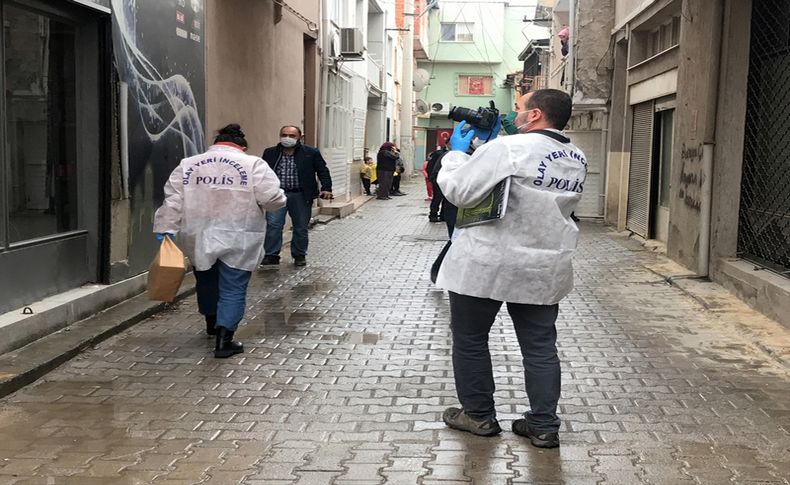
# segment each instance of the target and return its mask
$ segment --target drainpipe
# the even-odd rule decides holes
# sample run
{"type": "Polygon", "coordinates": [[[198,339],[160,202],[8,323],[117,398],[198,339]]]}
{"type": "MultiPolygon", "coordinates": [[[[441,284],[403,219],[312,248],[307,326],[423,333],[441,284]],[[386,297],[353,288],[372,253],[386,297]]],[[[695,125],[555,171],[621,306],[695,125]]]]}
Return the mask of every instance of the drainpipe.
{"type": "Polygon", "coordinates": [[[129,153],[129,135],[128,122],[129,118],[128,101],[129,87],[127,82],[120,82],[119,104],[120,132],[120,138],[119,142],[120,146],[121,178],[122,200],[130,199],[130,191],[129,180],[130,176],[129,153]]]}
{"type": "Polygon", "coordinates": [[[412,102],[413,96],[413,48],[415,24],[414,5],[413,0],[404,0],[404,38],[402,59],[401,86],[401,108],[400,115],[401,121],[400,146],[401,154],[406,170],[405,175],[410,175],[414,169],[413,122],[412,102]]]}
{"type": "Polygon", "coordinates": [[[709,277],[710,269],[711,213],[712,199],[713,162],[716,133],[716,123],[720,77],[721,55],[722,51],[721,46],[724,16],[722,3],[716,2],[711,13],[714,21],[710,39],[710,57],[713,61],[708,72],[707,80],[708,90],[706,102],[706,122],[703,141],[701,194],[700,203],[700,214],[701,228],[699,238],[697,273],[699,277],[709,277]]]}
{"type": "Polygon", "coordinates": [[[568,35],[569,33],[568,46],[569,50],[568,55],[569,63],[568,61],[569,77],[568,75],[569,83],[569,94],[573,100],[574,95],[575,75],[575,53],[576,31],[575,25],[576,21],[576,0],[569,0],[569,24],[568,35]]]}
{"type": "Polygon", "coordinates": [[[319,37],[319,46],[321,54],[321,83],[319,91],[320,101],[319,100],[320,112],[318,115],[318,125],[316,146],[323,147],[323,140],[326,140],[325,131],[327,127],[326,113],[328,101],[328,86],[330,62],[329,55],[329,44],[331,31],[328,16],[328,0],[321,0],[320,7],[320,21],[322,25],[319,37]]]}

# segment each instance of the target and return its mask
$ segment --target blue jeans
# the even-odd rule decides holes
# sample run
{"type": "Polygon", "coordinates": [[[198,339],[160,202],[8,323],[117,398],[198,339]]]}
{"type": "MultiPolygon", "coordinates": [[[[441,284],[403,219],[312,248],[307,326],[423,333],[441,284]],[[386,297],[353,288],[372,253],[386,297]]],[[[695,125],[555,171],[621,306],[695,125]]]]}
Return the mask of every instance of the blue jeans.
{"type": "MultiPolygon", "coordinates": [[[[456,390],[461,404],[467,415],[477,419],[487,419],[496,417],[494,398],[495,385],[488,343],[489,333],[503,302],[449,292],[453,343],[452,357],[456,390]]],[[[558,305],[536,305],[507,303],[507,309],[513,321],[523,360],[525,371],[526,389],[531,410],[524,415],[529,425],[541,433],[559,431],[560,420],[556,413],[560,392],[561,379],[559,358],[556,347],[556,329],[555,324],[558,314],[558,305]]]]}
{"type": "Polygon", "coordinates": [[[224,327],[231,331],[235,332],[245,312],[246,302],[246,293],[252,272],[233,268],[218,260],[208,271],[194,271],[196,282],[196,289],[199,312],[203,315],[217,315],[216,325],[224,327]]]}
{"type": "Polygon", "coordinates": [[[293,235],[291,243],[291,255],[295,258],[305,258],[308,247],[308,228],[311,215],[311,203],[305,196],[304,192],[286,192],[287,201],[286,206],[278,210],[266,213],[267,224],[264,244],[265,256],[279,256],[282,247],[286,213],[291,217],[293,228],[293,235]]]}

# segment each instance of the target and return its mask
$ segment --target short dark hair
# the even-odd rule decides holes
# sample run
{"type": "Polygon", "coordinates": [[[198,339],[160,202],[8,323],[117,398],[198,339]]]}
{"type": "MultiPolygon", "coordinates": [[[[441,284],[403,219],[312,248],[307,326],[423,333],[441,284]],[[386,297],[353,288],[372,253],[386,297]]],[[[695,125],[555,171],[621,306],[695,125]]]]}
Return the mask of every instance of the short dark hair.
{"type": "Polygon", "coordinates": [[[214,143],[223,142],[229,142],[244,147],[248,146],[245,136],[239,124],[229,124],[219,130],[214,143]]]}
{"type": "Polygon", "coordinates": [[[527,104],[527,109],[540,109],[553,128],[563,130],[567,124],[571,116],[572,110],[572,101],[570,96],[563,91],[555,89],[540,89],[534,91],[527,104]]]}
{"type": "Polygon", "coordinates": [[[298,131],[299,135],[299,137],[302,137],[302,132],[300,128],[298,126],[294,125],[285,125],[280,128],[279,133],[282,133],[282,130],[285,128],[294,128],[298,131]]]}

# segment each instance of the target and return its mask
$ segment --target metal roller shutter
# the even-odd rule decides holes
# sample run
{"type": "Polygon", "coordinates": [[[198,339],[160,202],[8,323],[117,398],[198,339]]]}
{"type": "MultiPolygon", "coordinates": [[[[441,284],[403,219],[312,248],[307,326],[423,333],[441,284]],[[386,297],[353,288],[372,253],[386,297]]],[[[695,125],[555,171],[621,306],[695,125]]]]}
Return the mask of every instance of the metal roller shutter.
{"type": "Polygon", "coordinates": [[[633,121],[629,175],[628,196],[626,227],[635,233],[645,238],[649,238],[651,173],[654,108],[653,101],[642,103],[633,106],[633,121]]]}
{"type": "Polygon", "coordinates": [[[605,158],[603,135],[600,130],[579,131],[567,130],[565,132],[575,146],[582,150],[588,162],[587,174],[582,197],[575,211],[576,216],[591,218],[598,218],[603,216],[602,184],[603,180],[602,171],[602,162],[605,158]]]}

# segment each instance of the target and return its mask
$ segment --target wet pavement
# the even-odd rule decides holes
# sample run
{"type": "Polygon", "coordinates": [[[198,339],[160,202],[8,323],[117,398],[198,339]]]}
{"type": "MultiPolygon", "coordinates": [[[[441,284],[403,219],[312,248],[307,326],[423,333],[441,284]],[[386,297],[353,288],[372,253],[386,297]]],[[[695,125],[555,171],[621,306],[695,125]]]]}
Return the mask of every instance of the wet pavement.
{"type": "Polygon", "coordinates": [[[447,296],[430,285],[426,270],[444,243],[445,227],[427,222],[427,207],[414,184],[411,196],[369,203],[351,217],[313,229],[307,268],[294,269],[286,256],[280,268],[257,272],[251,285],[247,323],[238,332],[247,352],[227,360],[215,360],[193,297],[91,349],[34,384],[0,401],[0,484],[358,484],[641,484],[790,483],[790,371],[785,350],[790,348],[790,332],[752,311],[712,312],[647,268],[667,261],[593,223],[584,223],[576,264],[576,290],[562,303],[558,327],[563,376],[561,449],[540,451],[509,431],[511,422],[527,409],[518,347],[506,313],[501,313],[490,338],[497,383],[497,412],[505,433],[485,439],[444,428],[441,411],[456,402],[451,367],[447,296]]]}

